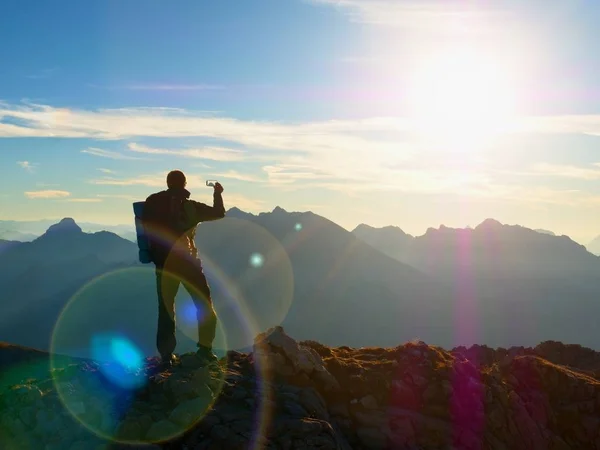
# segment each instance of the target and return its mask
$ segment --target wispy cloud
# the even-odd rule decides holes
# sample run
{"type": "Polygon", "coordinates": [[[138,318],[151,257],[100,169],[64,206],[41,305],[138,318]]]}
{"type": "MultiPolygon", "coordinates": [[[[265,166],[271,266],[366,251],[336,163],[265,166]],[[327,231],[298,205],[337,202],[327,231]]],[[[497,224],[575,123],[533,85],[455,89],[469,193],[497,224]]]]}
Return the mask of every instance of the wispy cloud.
{"type": "Polygon", "coordinates": [[[123,89],[132,90],[166,91],[199,91],[222,90],[226,87],[221,85],[201,84],[173,84],[151,83],[149,84],[134,84],[122,86],[123,89]]]}
{"type": "MultiPolygon", "coordinates": [[[[112,159],[121,160],[137,160],[142,159],[134,156],[124,154],[119,152],[113,151],[92,147],[85,149],[80,152],[88,154],[95,156],[112,159]]],[[[105,170],[99,169],[102,171],[109,170],[107,169],[103,169],[105,170]]],[[[109,171],[104,173],[110,173],[109,171]]]]}
{"type": "MultiPolygon", "coordinates": [[[[415,131],[415,124],[405,117],[374,117],[351,120],[331,120],[318,122],[288,123],[269,121],[248,121],[225,117],[207,117],[200,112],[173,108],[127,108],[91,111],[28,104],[19,106],[0,103],[0,137],[53,137],[121,140],[136,137],[203,137],[236,143],[246,147],[265,150],[296,151],[300,153],[328,151],[334,149],[341,151],[364,151],[366,155],[374,148],[385,147],[398,153],[398,144],[406,134],[415,131]],[[372,138],[377,134],[385,134],[392,137],[395,142],[383,141],[372,138]],[[17,121],[12,124],[2,118],[17,121]]],[[[553,116],[525,117],[517,119],[514,131],[549,133],[572,133],[600,135],[600,115],[572,115],[568,116],[553,116]]]]}
{"type": "Polygon", "coordinates": [[[473,4],[465,2],[420,0],[307,0],[312,3],[336,7],[349,16],[352,21],[382,26],[391,26],[409,29],[423,29],[439,31],[443,29],[451,29],[469,32],[485,30],[486,25],[490,26],[490,19],[500,15],[505,16],[510,13],[506,8],[485,6],[479,2],[473,4]]]}
{"type": "Polygon", "coordinates": [[[17,161],[17,163],[20,167],[26,171],[31,173],[32,172],[35,170],[35,165],[28,161],[17,161]]]}
{"type": "Polygon", "coordinates": [[[116,172],[110,169],[104,168],[98,168],[99,171],[106,174],[115,174],[116,172]]]}
{"type": "MultiPolygon", "coordinates": [[[[162,173],[144,174],[128,177],[105,177],[89,180],[89,183],[102,186],[142,186],[156,188],[166,188],[166,180],[167,172],[162,173]]],[[[187,186],[192,189],[198,188],[200,189],[209,190],[206,186],[206,178],[195,174],[186,173],[187,186]]],[[[240,173],[240,177],[244,177],[244,175],[240,173]]],[[[253,178],[250,174],[248,178],[253,178]]]]}
{"type": "MultiPolygon", "coordinates": [[[[166,172],[159,174],[149,174],[128,178],[108,178],[89,180],[91,184],[110,186],[145,186],[150,188],[161,189],[166,187],[166,172]]],[[[243,210],[252,212],[263,211],[266,203],[260,199],[250,198],[234,192],[225,191],[224,197],[227,208],[236,206],[243,210]]],[[[188,187],[191,189],[198,189],[196,199],[202,201],[203,192],[205,192],[206,198],[209,198],[211,190],[206,187],[204,178],[191,174],[187,175],[188,187]]],[[[101,198],[121,198],[129,200],[141,200],[139,197],[125,195],[100,195],[101,198]]]]}
{"type": "MultiPolygon", "coordinates": [[[[249,121],[220,117],[206,117],[193,111],[168,108],[126,108],[115,110],[85,111],[30,105],[16,107],[0,103],[0,136],[32,136],[52,134],[56,136],[104,139],[125,139],[131,136],[173,138],[185,136],[205,137],[224,144],[194,148],[153,147],[134,142],[129,143],[122,152],[93,147],[83,150],[84,153],[117,160],[144,159],[159,155],[227,162],[261,161],[262,170],[243,168],[221,172],[223,176],[247,181],[265,179],[265,183],[285,189],[316,187],[356,193],[372,189],[421,193],[461,192],[465,195],[503,195],[502,188],[492,187],[498,178],[485,167],[466,168],[465,164],[438,164],[445,157],[418,143],[411,131],[411,121],[403,117],[374,117],[361,119],[287,123],[268,121],[249,121]],[[1,117],[16,117],[14,123],[2,123],[1,117]],[[229,148],[231,143],[240,148],[229,148]]],[[[600,115],[577,116],[524,118],[518,131],[545,133],[575,133],[600,134],[600,115]]],[[[164,174],[154,174],[137,177],[119,177],[104,170],[104,176],[90,181],[96,185],[164,187],[164,174]]],[[[197,178],[197,186],[204,186],[204,179],[197,178]]]]}
{"type": "Polygon", "coordinates": [[[266,181],[258,176],[250,174],[245,173],[241,173],[234,170],[230,170],[226,172],[216,173],[211,176],[218,178],[222,178],[248,182],[259,183],[266,181]]]}
{"type": "Polygon", "coordinates": [[[207,91],[224,90],[228,88],[223,85],[210,84],[204,83],[134,83],[115,85],[101,85],[92,83],[88,83],[87,86],[92,88],[112,91],[119,90],[146,91],[207,91]]]}
{"type": "Polygon", "coordinates": [[[69,191],[55,190],[41,190],[37,191],[28,191],[24,192],[25,196],[31,199],[53,199],[69,197],[71,195],[69,191]]]}
{"type": "Polygon", "coordinates": [[[221,147],[208,147],[198,148],[176,149],[169,149],[149,147],[135,143],[127,144],[130,151],[154,155],[162,155],[173,156],[202,159],[227,162],[247,160],[249,157],[247,151],[233,149],[221,147]]]}
{"type": "Polygon", "coordinates": [[[312,167],[308,165],[278,163],[280,164],[268,165],[262,167],[263,171],[266,172],[269,182],[273,184],[291,184],[300,181],[314,180],[330,178],[333,176],[332,175],[317,169],[318,166],[312,167]]]}

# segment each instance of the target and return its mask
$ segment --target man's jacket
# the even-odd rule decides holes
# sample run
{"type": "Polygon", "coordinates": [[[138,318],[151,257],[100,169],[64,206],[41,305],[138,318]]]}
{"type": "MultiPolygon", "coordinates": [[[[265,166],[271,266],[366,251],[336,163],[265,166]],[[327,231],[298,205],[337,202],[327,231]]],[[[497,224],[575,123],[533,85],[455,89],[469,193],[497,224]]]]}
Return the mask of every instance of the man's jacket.
{"type": "Polygon", "coordinates": [[[216,220],[225,217],[225,210],[221,193],[214,192],[212,207],[206,204],[189,199],[191,193],[185,189],[170,189],[150,195],[146,200],[143,213],[142,220],[149,243],[152,261],[158,266],[163,266],[167,259],[196,257],[197,251],[194,240],[197,225],[201,222],[216,220]]]}

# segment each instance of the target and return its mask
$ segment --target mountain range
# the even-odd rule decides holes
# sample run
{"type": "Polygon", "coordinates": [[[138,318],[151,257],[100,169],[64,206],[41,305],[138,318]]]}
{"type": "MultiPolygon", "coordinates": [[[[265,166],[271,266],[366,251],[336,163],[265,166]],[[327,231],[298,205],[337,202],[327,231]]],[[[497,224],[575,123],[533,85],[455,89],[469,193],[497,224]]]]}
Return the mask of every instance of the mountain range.
{"type": "MultiPolygon", "coordinates": [[[[56,223],[56,220],[46,219],[41,220],[18,221],[12,220],[0,220],[0,240],[6,240],[24,242],[29,242],[44,234],[49,227],[56,223]]],[[[91,233],[101,231],[109,231],[129,240],[135,241],[135,232],[133,224],[129,225],[125,224],[119,225],[109,225],[86,222],[77,222],[83,231],[91,233]]]]}
{"type": "MultiPolygon", "coordinates": [[[[256,216],[232,207],[224,220],[200,224],[196,240],[211,287],[220,323],[217,339],[218,349],[248,349],[256,333],[280,324],[296,339],[315,339],[327,345],[386,346],[416,338],[447,348],[477,344],[493,346],[534,345],[547,339],[579,344],[598,349],[600,333],[595,324],[600,311],[600,259],[566,236],[555,236],[522,227],[505,225],[490,219],[472,229],[431,228],[422,236],[414,237],[393,226],[379,229],[362,225],[349,232],[328,219],[310,212],[288,212],[280,208],[256,216]]],[[[66,354],[89,357],[89,343],[100,333],[113,332],[128,336],[147,354],[155,354],[156,294],[153,266],[138,264],[136,244],[107,231],[87,233],[71,219],[63,219],[31,242],[0,244],[0,340],[47,350],[52,346],[66,354]]],[[[194,333],[190,300],[182,288],[178,300],[178,335],[181,351],[193,348],[194,333]]]]}

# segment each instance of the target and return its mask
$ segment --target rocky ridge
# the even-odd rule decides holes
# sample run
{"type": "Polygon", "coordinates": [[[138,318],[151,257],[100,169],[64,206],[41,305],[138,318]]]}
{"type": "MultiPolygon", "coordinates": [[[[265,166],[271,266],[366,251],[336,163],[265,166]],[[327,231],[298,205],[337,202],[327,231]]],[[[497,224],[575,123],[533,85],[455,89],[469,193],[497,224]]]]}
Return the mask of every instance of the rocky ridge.
{"type": "Polygon", "coordinates": [[[180,364],[167,373],[154,375],[152,359],[130,379],[144,381],[118,390],[106,382],[100,363],[81,363],[54,370],[51,380],[24,380],[0,394],[0,440],[7,449],[92,449],[120,448],[129,442],[153,448],[186,449],[450,449],[600,449],[600,381],[593,375],[599,355],[591,350],[549,342],[532,349],[493,350],[485,347],[459,348],[450,352],[418,341],[391,348],[331,348],[312,341],[296,342],[279,327],[257,337],[252,354],[231,352],[219,363],[207,367],[193,354],[181,355],[180,364]],[[587,365],[581,370],[576,369],[576,358],[587,365]]]}

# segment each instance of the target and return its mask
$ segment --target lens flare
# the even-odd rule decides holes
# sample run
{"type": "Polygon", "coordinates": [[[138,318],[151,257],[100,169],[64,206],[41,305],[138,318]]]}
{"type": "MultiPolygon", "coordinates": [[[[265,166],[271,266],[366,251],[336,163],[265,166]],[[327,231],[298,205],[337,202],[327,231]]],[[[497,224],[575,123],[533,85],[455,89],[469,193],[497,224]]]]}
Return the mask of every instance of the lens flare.
{"type": "Polygon", "coordinates": [[[275,326],[281,325],[287,314],[292,303],[294,290],[294,279],[292,265],[286,250],[280,241],[263,227],[249,220],[227,217],[215,223],[209,222],[198,227],[197,244],[211,289],[212,300],[227,339],[228,349],[245,351],[253,345],[254,338],[257,334],[275,326]]]}
{"type": "Polygon", "coordinates": [[[255,268],[259,268],[263,266],[264,262],[264,256],[259,253],[252,253],[249,260],[250,261],[250,265],[255,268]]]}
{"type": "MultiPolygon", "coordinates": [[[[154,271],[149,268],[130,267],[105,274],[88,283],[73,296],[63,309],[54,327],[51,343],[51,364],[53,383],[61,401],[71,416],[93,433],[105,439],[123,443],[145,443],[166,441],[187,431],[205,416],[222,390],[224,372],[186,371],[165,388],[150,377],[151,361],[148,357],[156,354],[155,344],[157,320],[156,284],[154,271]],[[152,415],[172,421],[171,427],[159,428],[147,420],[152,415]],[[80,358],[70,365],[62,363],[63,355],[80,358]],[[176,409],[182,401],[186,408],[184,412],[176,409]],[[180,394],[181,386],[187,386],[187,391],[180,394]]],[[[177,330],[178,349],[181,354],[196,351],[196,343],[177,330]]],[[[221,337],[222,346],[226,349],[226,337],[221,337]]]]}

